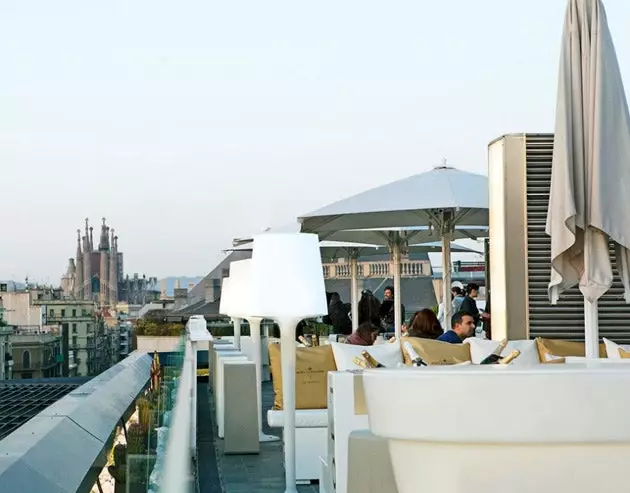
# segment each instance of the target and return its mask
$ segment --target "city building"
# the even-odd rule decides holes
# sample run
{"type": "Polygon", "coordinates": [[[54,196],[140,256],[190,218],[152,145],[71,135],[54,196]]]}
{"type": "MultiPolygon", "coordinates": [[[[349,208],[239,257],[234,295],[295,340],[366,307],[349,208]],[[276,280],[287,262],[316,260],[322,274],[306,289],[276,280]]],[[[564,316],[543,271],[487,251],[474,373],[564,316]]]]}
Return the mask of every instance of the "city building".
{"type": "Polygon", "coordinates": [[[95,249],[93,239],[93,227],[89,225],[89,221],[86,217],[84,231],[77,230],[77,245],[75,257],[69,259],[67,270],[62,278],[61,283],[64,297],[97,302],[102,306],[116,306],[121,301],[136,304],[142,304],[159,297],[159,293],[156,289],[157,279],[152,277],[140,276],[136,273],[131,277],[124,275],[123,253],[118,248],[118,239],[113,228],[106,224],[106,218],[102,219],[99,243],[95,249]]]}
{"type": "Polygon", "coordinates": [[[112,343],[109,331],[106,327],[101,313],[95,303],[87,300],[59,299],[33,301],[37,306],[41,306],[44,314],[44,324],[56,324],[60,329],[62,353],[62,376],[87,376],[99,374],[117,362],[112,360],[110,347],[112,343]],[[73,365],[76,365],[76,374],[74,370],[73,365]]]}
{"type": "MultiPolygon", "coordinates": [[[[0,381],[4,380],[8,380],[12,378],[13,357],[12,354],[12,345],[10,337],[13,333],[13,330],[9,327],[0,325],[0,381]]],[[[0,324],[2,321],[1,312],[0,314],[0,324]]]]}
{"type": "Polygon", "coordinates": [[[57,377],[62,376],[62,361],[63,363],[61,337],[53,333],[42,333],[34,330],[17,333],[12,333],[9,337],[12,349],[13,365],[12,379],[35,379],[57,377]]]}

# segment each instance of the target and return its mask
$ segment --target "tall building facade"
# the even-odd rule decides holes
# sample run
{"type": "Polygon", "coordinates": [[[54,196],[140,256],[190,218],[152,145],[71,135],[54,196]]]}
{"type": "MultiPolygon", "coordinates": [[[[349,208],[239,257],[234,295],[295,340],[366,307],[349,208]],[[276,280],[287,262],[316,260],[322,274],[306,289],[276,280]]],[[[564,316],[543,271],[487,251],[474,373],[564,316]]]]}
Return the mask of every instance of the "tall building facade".
{"type": "Polygon", "coordinates": [[[95,247],[93,239],[93,228],[86,217],[84,231],[77,230],[77,245],[75,257],[69,259],[68,268],[62,279],[62,286],[64,297],[96,302],[101,306],[115,307],[118,302],[142,303],[152,299],[159,295],[155,288],[157,279],[144,276],[140,277],[136,274],[131,278],[124,276],[123,263],[123,253],[118,250],[118,239],[113,228],[107,225],[105,217],[102,221],[98,245],[95,247]]]}

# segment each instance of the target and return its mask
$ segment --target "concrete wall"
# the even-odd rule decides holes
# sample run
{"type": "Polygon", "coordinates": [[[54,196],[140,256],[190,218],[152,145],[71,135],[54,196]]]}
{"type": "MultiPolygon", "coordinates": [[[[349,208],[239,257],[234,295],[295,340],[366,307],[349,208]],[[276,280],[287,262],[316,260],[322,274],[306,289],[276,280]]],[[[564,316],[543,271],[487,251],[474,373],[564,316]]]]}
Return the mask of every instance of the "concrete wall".
{"type": "Polygon", "coordinates": [[[148,352],[153,353],[154,351],[163,352],[177,352],[180,348],[181,337],[177,336],[137,336],[137,350],[141,352],[148,352]]]}

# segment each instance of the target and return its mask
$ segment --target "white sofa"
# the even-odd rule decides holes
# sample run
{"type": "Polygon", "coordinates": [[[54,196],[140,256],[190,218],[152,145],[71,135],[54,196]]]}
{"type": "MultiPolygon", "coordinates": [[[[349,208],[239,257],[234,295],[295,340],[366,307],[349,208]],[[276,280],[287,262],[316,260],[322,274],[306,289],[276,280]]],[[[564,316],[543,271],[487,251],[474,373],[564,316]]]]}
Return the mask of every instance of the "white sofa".
{"type": "Polygon", "coordinates": [[[347,493],[348,469],[348,448],[350,435],[353,431],[369,429],[368,417],[364,399],[362,384],[362,375],[360,371],[339,371],[329,373],[328,378],[329,383],[328,404],[328,443],[327,454],[324,458],[324,474],[329,477],[320,477],[320,484],[332,484],[333,488],[332,493],[347,493]]]}

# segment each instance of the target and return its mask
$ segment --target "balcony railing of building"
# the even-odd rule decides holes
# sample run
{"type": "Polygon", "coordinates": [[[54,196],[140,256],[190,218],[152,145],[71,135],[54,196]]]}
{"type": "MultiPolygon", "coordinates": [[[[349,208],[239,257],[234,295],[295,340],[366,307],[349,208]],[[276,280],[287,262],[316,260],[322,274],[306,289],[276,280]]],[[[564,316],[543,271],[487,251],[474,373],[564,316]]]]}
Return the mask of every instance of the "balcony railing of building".
{"type": "MultiPolygon", "coordinates": [[[[385,278],[393,276],[393,269],[389,261],[366,261],[357,263],[357,274],[358,278],[385,278]]],[[[429,261],[425,260],[405,260],[401,262],[401,277],[416,277],[431,276],[431,265],[429,261]]],[[[326,263],[322,265],[325,279],[351,279],[349,263],[326,263]]]]}
{"type": "Polygon", "coordinates": [[[29,366],[24,366],[21,361],[14,361],[13,368],[13,372],[32,371],[37,371],[44,370],[52,368],[61,363],[56,361],[57,360],[53,358],[45,362],[32,362],[29,366]]]}

